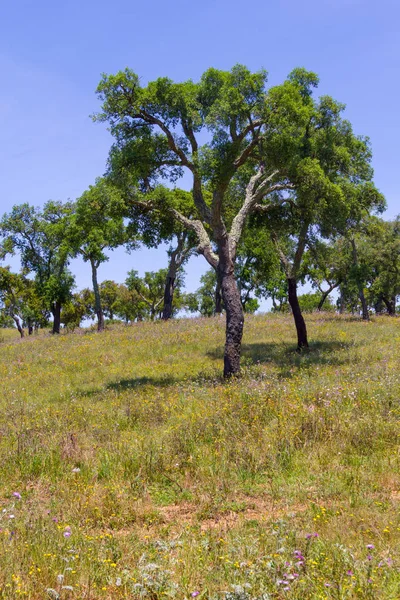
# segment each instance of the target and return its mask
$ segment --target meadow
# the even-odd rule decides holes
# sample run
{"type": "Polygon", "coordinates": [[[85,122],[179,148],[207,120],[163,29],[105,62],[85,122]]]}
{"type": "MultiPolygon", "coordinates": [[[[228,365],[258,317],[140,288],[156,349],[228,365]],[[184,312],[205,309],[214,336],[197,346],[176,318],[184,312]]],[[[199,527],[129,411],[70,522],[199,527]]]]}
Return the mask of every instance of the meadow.
{"type": "Polygon", "coordinates": [[[103,333],[82,330],[58,336],[43,334],[20,341],[16,331],[0,331],[0,598],[118,600],[123,598],[159,600],[164,598],[225,600],[312,599],[400,599],[400,319],[375,316],[369,324],[348,316],[320,314],[307,317],[311,350],[299,355],[295,351],[295,332],[291,316],[267,315],[246,317],[241,377],[226,382],[221,379],[225,319],[187,319],[112,327],[103,333]]]}

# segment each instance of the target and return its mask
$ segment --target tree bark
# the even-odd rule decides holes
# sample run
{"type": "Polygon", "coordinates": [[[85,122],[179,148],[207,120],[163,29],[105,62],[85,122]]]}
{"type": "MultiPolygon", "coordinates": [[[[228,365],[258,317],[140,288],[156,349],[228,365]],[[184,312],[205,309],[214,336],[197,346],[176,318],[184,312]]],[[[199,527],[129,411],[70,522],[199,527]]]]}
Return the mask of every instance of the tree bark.
{"type": "Polygon", "coordinates": [[[217,274],[217,278],[220,282],[222,298],[226,312],[226,337],[224,355],[224,377],[228,378],[240,372],[240,362],[241,346],[244,322],[244,315],[239,291],[234,273],[234,264],[230,253],[228,235],[223,240],[218,243],[219,255],[219,261],[217,274]]]}
{"type": "Polygon", "coordinates": [[[172,317],[173,309],[173,300],[175,285],[176,278],[171,274],[171,270],[169,270],[166,280],[164,295],[164,305],[162,313],[162,319],[167,320],[172,317]]]}
{"type": "Polygon", "coordinates": [[[217,275],[217,280],[215,292],[215,314],[219,316],[222,312],[222,304],[221,287],[221,283],[218,276],[218,272],[217,275]]]}
{"type": "Polygon", "coordinates": [[[382,297],[383,301],[385,304],[387,311],[390,316],[394,316],[396,312],[396,297],[393,297],[389,299],[385,297],[382,297]]]}
{"type": "Polygon", "coordinates": [[[59,334],[60,332],[61,318],[61,303],[57,300],[53,305],[52,309],[53,319],[53,326],[52,333],[55,334],[59,334]]]}
{"type": "Polygon", "coordinates": [[[95,300],[95,310],[97,317],[98,323],[97,327],[98,331],[103,331],[105,328],[104,314],[102,309],[101,300],[97,277],[97,272],[98,264],[94,260],[90,259],[91,266],[92,272],[92,282],[95,300]]]}
{"type": "Polygon", "coordinates": [[[298,343],[298,351],[300,351],[304,348],[308,348],[309,346],[307,336],[307,331],[305,322],[302,314],[297,295],[297,282],[296,278],[287,278],[288,286],[288,297],[295,323],[297,333],[298,343]]]}

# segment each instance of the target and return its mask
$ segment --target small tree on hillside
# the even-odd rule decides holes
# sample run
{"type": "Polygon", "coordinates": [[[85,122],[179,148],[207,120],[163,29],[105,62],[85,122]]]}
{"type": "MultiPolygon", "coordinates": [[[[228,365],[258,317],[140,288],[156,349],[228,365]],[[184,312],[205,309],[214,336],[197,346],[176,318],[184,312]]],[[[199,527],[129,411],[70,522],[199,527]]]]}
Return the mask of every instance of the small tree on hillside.
{"type": "Polygon", "coordinates": [[[19,252],[24,273],[34,273],[37,293],[41,297],[44,307],[50,310],[53,316],[53,333],[60,333],[61,307],[71,296],[74,283],[74,278],[67,268],[70,256],[70,250],[67,239],[68,224],[72,208],[72,204],[48,201],[41,210],[25,204],[14,206],[10,214],[5,214],[0,222],[0,234],[2,238],[0,246],[0,258],[19,252]]]}
{"type": "MultiPolygon", "coordinates": [[[[72,253],[81,255],[84,261],[90,263],[95,304],[95,309],[98,325],[98,331],[102,331],[104,327],[104,318],[98,281],[98,268],[104,262],[108,261],[108,257],[105,253],[105,249],[113,249],[123,244],[127,240],[123,220],[116,209],[122,201],[118,190],[103,179],[99,179],[94,186],[90,186],[75,203],[74,211],[69,224],[68,235],[72,253]]],[[[136,240],[131,237],[130,244],[131,249],[137,246],[136,240]]]]}

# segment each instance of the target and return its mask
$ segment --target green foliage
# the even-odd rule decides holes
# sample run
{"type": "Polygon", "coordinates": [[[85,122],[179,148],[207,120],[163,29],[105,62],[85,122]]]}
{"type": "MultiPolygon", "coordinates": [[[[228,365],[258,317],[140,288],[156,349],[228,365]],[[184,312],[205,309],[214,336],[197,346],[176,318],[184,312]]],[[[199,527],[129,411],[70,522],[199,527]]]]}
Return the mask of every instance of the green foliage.
{"type": "MultiPolygon", "coordinates": [[[[317,293],[306,293],[298,296],[298,298],[301,310],[305,313],[311,313],[318,310],[319,305],[321,298],[321,294],[317,293]]],[[[334,312],[335,308],[328,296],[323,305],[323,311],[334,312]]]]}
{"type": "Polygon", "coordinates": [[[55,303],[64,303],[70,296],[74,281],[73,276],[67,271],[70,249],[68,243],[67,231],[72,208],[70,203],[63,204],[60,202],[48,201],[40,211],[26,204],[14,206],[10,214],[4,215],[0,223],[0,234],[2,238],[0,249],[0,257],[4,258],[9,254],[19,253],[22,266],[25,273],[33,273],[35,277],[35,283],[37,294],[42,298],[44,305],[48,310],[52,309],[55,303]]]}

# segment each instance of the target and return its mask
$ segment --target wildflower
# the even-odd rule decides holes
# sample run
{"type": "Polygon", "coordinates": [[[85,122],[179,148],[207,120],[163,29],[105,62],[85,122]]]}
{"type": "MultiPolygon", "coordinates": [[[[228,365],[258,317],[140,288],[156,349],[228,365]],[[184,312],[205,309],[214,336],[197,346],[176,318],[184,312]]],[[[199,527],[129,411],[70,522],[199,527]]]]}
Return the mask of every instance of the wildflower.
{"type": "Polygon", "coordinates": [[[57,582],[60,584],[62,584],[64,580],[64,576],[63,574],[59,574],[57,577],[57,582]]]}
{"type": "Polygon", "coordinates": [[[72,472],[74,473],[78,473],[82,470],[78,467],[76,467],[72,469],[72,472]]]}
{"type": "Polygon", "coordinates": [[[369,544],[365,547],[367,547],[367,549],[371,550],[375,548],[375,547],[373,544],[369,544]]]}
{"type": "Polygon", "coordinates": [[[19,500],[22,498],[21,494],[18,492],[13,492],[13,494],[12,495],[19,500]]]}
{"type": "Polygon", "coordinates": [[[200,592],[196,590],[197,591],[193,591],[191,594],[191,598],[192,596],[193,598],[198,596],[200,593],[200,592]]]}
{"type": "Polygon", "coordinates": [[[10,514],[9,517],[9,519],[14,519],[15,517],[15,515],[14,514],[10,514]]]}
{"type": "Polygon", "coordinates": [[[68,525],[65,529],[65,531],[63,533],[64,537],[68,538],[69,537],[72,535],[71,529],[68,525]]]}
{"type": "Polygon", "coordinates": [[[353,571],[351,570],[349,570],[345,573],[349,576],[353,576],[353,571]]]}
{"type": "Polygon", "coordinates": [[[119,577],[117,577],[116,580],[116,586],[121,586],[122,582],[121,578],[119,577]]]}

